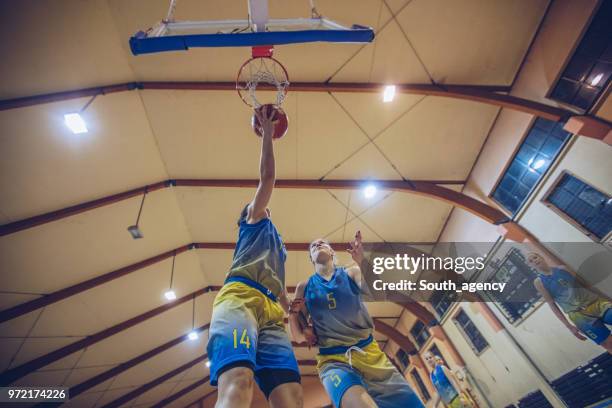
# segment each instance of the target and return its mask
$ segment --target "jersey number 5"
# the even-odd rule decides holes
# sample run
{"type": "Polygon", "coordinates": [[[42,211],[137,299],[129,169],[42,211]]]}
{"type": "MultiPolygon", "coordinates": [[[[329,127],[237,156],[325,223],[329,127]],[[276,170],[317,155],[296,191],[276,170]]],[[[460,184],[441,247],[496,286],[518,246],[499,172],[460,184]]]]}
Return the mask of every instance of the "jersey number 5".
{"type": "MultiPolygon", "coordinates": [[[[242,335],[240,339],[240,344],[242,344],[246,345],[246,348],[249,349],[250,347],[250,339],[247,333],[247,329],[243,329],[242,335]]],[[[237,333],[238,333],[237,329],[233,329],[233,342],[235,350],[238,346],[238,337],[237,333]]]]}
{"type": "Polygon", "coordinates": [[[336,309],[336,301],[334,297],[333,298],[333,293],[329,293],[328,295],[327,293],[328,305],[329,309],[332,310],[332,309],[336,309]]]}

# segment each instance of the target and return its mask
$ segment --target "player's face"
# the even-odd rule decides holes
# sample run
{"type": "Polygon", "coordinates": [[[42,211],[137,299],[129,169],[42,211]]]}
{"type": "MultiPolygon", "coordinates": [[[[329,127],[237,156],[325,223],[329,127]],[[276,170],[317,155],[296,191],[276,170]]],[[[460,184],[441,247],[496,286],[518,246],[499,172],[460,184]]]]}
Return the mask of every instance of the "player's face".
{"type": "Polygon", "coordinates": [[[539,255],[535,253],[529,253],[527,257],[527,264],[533,268],[539,270],[543,268],[545,268],[546,264],[543,258],[539,255]]]}
{"type": "Polygon", "coordinates": [[[322,239],[317,239],[310,244],[310,254],[311,260],[315,263],[326,263],[328,260],[333,258],[334,252],[330,245],[326,240],[322,239]]]}
{"type": "Polygon", "coordinates": [[[427,365],[433,368],[435,365],[435,360],[434,356],[430,353],[425,353],[423,357],[427,365]]]}

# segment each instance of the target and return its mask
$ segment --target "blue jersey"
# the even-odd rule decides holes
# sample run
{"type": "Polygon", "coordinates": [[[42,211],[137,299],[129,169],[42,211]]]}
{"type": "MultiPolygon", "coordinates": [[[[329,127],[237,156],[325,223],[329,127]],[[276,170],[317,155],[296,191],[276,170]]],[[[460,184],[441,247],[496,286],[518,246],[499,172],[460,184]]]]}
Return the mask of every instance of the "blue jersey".
{"type": "Polygon", "coordinates": [[[315,273],[308,281],[304,292],[306,306],[311,316],[320,347],[348,346],[354,345],[359,341],[367,338],[372,334],[373,322],[364,304],[361,299],[359,287],[348,275],[344,268],[336,267],[331,279],[327,281],[315,273]]]}
{"type": "Polygon", "coordinates": [[[582,286],[572,274],[561,268],[555,267],[550,275],[540,273],[539,277],[543,285],[563,311],[567,313],[583,309],[598,299],[598,295],[582,286]]]}
{"type": "Polygon", "coordinates": [[[454,388],[452,384],[444,372],[442,365],[436,365],[430,376],[433,384],[437,391],[442,401],[446,404],[450,404],[453,400],[458,395],[458,391],[454,388]]]}
{"type": "Polygon", "coordinates": [[[226,277],[244,277],[260,284],[271,291],[277,298],[284,288],[285,272],[286,250],[280,235],[274,225],[269,218],[265,218],[251,225],[244,221],[240,223],[238,240],[236,246],[231,267],[226,277]]]}

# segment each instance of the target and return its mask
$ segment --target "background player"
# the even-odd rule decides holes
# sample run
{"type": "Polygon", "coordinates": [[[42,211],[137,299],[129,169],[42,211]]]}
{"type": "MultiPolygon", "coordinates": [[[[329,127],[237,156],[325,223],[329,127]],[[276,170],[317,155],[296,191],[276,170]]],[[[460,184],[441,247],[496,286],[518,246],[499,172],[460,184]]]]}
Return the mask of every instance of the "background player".
{"type": "Polygon", "coordinates": [[[431,369],[430,376],[432,382],[437,392],[428,406],[434,408],[442,401],[446,407],[455,408],[471,408],[475,406],[470,400],[466,393],[462,392],[462,388],[459,381],[453,372],[443,364],[443,360],[438,356],[434,356],[431,352],[426,352],[423,356],[427,365],[431,369]]]}
{"type": "Polygon", "coordinates": [[[601,345],[612,355],[612,337],[610,330],[606,325],[612,325],[612,302],[608,299],[603,298],[577,279],[562,266],[550,266],[542,256],[534,252],[527,254],[527,264],[536,270],[540,276],[534,280],[534,285],[541,294],[559,321],[576,337],[581,340],[585,340],[587,335],[594,343],[601,345]],[[573,324],[568,321],[563,312],[567,314],[573,324]]]}
{"type": "Polygon", "coordinates": [[[315,268],[315,272],[306,283],[301,281],[296,288],[295,299],[292,304],[290,318],[292,334],[297,341],[307,341],[311,344],[318,344],[317,367],[322,382],[335,407],[349,408],[364,407],[403,407],[407,408],[423,406],[404,378],[382,352],[372,335],[373,322],[361,298],[362,274],[359,266],[364,260],[361,233],[357,233],[349,251],[353,259],[358,264],[349,268],[336,267],[334,251],[326,240],[318,239],[310,243],[310,256],[315,268]],[[307,314],[309,314],[313,327],[307,325],[307,314]]]}
{"type": "Polygon", "coordinates": [[[263,109],[255,112],[261,124],[262,142],[260,165],[260,181],[253,201],[245,206],[238,221],[239,233],[232,264],[224,285],[214,302],[207,349],[211,365],[210,383],[219,386],[217,407],[251,407],[254,378],[273,408],[302,407],[303,397],[298,366],[283,321],[289,306],[284,287],[286,250],[279,234],[270,218],[270,212],[267,206],[271,197],[275,181],[275,165],[272,139],[274,126],[272,110],[263,109]]]}

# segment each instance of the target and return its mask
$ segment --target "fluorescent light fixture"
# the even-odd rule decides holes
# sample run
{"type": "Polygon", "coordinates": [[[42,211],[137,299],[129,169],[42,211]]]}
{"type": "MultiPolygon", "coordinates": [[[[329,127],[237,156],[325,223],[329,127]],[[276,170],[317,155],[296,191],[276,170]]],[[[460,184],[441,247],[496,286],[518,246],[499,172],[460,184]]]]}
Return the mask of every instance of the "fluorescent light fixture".
{"type": "Polygon", "coordinates": [[[191,331],[188,335],[189,340],[197,340],[199,337],[197,332],[195,331],[191,331]]]}
{"type": "Polygon", "coordinates": [[[209,361],[208,359],[205,363],[206,367],[210,367],[211,365],[210,359],[209,361]]]}
{"type": "Polygon", "coordinates": [[[383,94],[383,102],[387,103],[392,101],[394,98],[396,90],[396,86],[394,85],[389,85],[385,87],[383,94]]]}
{"type": "Polygon", "coordinates": [[[366,198],[371,198],[375,196],[377,192],[377,188],[375,185],[371,184],[368,185],[363,188],[363,193],[366,198]]]}
{"type": "Polygon", "coordinates": [[[592,79],[590,84],[593,86],[597,86],[603,77],[603,73],[600,73],[597,75],[592,79]]]}
{"type": "Polygon", "coordinates": [[[85,122],[79,113],[64,114],[64,120],[67,127],[75,134],[80,134],[88,132],[85,122]]]}
{"type": "Polygon", "coordinates": [[[173,290],[169,290],[165,292],[164,295],[167,300],[171,301],[176,299],[176,295],[174,291],[173,290]]]}
{"type": "Polygon", "coordinates": [[[131,225],[133,226],[129,226],[127,229],[130,233],[133,239],[138,239],[143,238],[143,236],[142,232],[139,228],[138,225],[131,225]]]}

